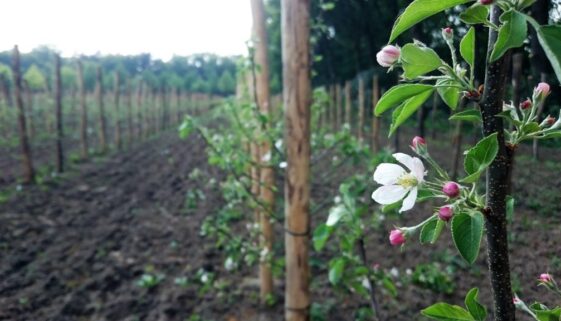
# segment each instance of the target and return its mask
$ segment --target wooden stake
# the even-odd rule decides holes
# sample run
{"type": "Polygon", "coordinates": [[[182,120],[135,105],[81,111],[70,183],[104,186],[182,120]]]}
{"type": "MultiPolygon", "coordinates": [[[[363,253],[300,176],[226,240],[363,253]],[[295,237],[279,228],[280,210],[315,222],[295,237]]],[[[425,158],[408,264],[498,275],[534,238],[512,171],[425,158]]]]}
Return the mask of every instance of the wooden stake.
{"type": "Polygon", "coordinates": [[[351,93],[351,83],[350,81],[346,81],[345,86],[345,123],[349,125],[350,128],[351,126],[351,122],[352,118],[351,113],[352,102],[351,93]]]}
{"type": "Polygon", "coordinates": [[[359,93],[359,101],[358,105],[359,111],[359,115],[358,130],[357,134],[359,142],[362,142],[364,139],[363,135],[364,119],[365,100],[364,91],[364,82],[363,78],[360,76],[358,77],[359,93]]]}
{"type": "Polygon", "coordinates": [[[119,107],[120,99],[120,77],[118,72],[115,72],[114,79],[114,105],[115,111],[114,109],[115,117],[115,145],[118,151],[122,148],[121,130],[121,124],[120,105],[119,107]]]}
{"type": "Polygon", "coordinates": [[[12,70],[14,82],[14,90],[17,108],[18,108],[18,123],[20,138],[20,143],[22,155],[22,162],[24,175],[23,179],[23,183],[28,184],[35,182],[35,174],[32,162],[31,150],[27,134],[26,119],[24,106],[22,96],[22,80],[20,68],[20,56],[18,46],[16,45],[13,50],[13,59],[12,70]]]}
{"type": "Polygon", "coordinates": [[[311,94],[310,71],[310,0],[281,0],[281,11],[282,49],[283,73],[283,93],[285,112],[285,138],[287,153],[287,167],[285,179],[285,232],[286,268],[285,309],[285,321],[309,321],[310,295],[309,289],[310,273],[308,258],[310,235],[310,219],[309,215],[310,197],[310,116],[311,94]]]}
{"type": "Polygon", "coordinates": [[[86,93],[84,84],[83,71],[83,66],[81,61],[78,61],[77,66],[77,85],[79,93],[80,113],[81,113],[80,122],[80,135],[81,157],[84,160],[88,158],[89,151],[88,140],[88,135],[87,131],[88,125],[88,119],[86,101],[86,93]]]}
{"type": "Polygon", "coordinates": [[[60,57],[57,53],[55,56],[55,105],[56,139],[56,164],[57,172],[60,173],[64,172],[64,163],[63,138],[63,130],[62,107],[62,91],[61,68],[61,61],[60,57]]]}
{"type": "Polygon", "coordinates": [[[342,110],[343,112],[342,105],[342,90],[341,86],[338,82],[336,85],[336,115],[335,113],[336,121],[336,129],[338,132],[341,128],[342,124],[342,110]]]}
{"type": "Polygon", "coordinates": [[[96,92],[97,100],[99,111],[99,142],[100,152],[104,154],[107,150],[106,129],[106,121],[104,112],[103,91],[102,72],[102,68],[98,65],[96,72],[96,92]]]}

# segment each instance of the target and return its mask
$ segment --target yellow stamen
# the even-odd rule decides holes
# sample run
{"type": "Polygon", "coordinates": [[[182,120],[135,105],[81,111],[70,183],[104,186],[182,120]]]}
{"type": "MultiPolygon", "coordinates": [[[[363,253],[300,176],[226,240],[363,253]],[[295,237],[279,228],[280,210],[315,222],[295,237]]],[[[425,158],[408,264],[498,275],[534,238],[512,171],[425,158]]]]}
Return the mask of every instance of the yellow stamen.
{"type": "Polygon", "coordinates": [[[418,185],[418,181],[416,177],[410,173],[402,175],[397,181],[397,184],[403,187],[404,188],[410,188],[418,185]]]}

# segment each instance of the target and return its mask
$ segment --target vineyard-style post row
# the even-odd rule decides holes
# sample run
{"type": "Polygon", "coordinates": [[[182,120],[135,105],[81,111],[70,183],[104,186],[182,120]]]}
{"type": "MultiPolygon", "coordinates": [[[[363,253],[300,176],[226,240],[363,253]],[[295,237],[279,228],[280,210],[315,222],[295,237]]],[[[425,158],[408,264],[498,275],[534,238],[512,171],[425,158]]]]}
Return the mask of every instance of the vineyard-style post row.
{"type": "Polygon", "coordinates": [[[351,126],[352,117],[351,112],[352,104],[352,100],[351,93],[352,95],[351,88],[351,81],[347,80],[345,84],[345,123],[351,126]]]}
{"type": "MultiPolygon", "coordinates": [[[[268,122],[262,127],[266,132],[272,125],[270,101],[269,67],[267,51],[268,43],[265,12],[263,0],[251,0],[251,4],[253,16],[253,32],[256,39],[254,61],[254,65],[259,66],[255,71],[255,100],[262,115],[268,117],[268,122]]],[[[265,136],[259,147],[259,163],[261,168],[260,177],[260,200],[265,208],[260,214],[261,240],[261,247],[268,253],[272,253],[273,237],[273,232],[270,214],[273,210],[274,206],[274,171],[270,163],[272,151],[272,143],[268,137],[265,136]]],[[[260,267],[260,295],[261,303],[265,304],[273,293],[273,279],[272,275],[271,264],[268,258],[261,258],[260,267]]]]}
{"type": "Polygon", "coordinates": [[[358,137],[359,142],[363,142],[364,138],[363,136],[364,118],[365,101],[364,88],[364,81],[363,77],[359,75],[358,78],[358,89],[359,93],[358,102],[359,113],[357,137],[358,137]]]}
{"type": "Polygon", "coordinates": [[[23,105],[27,105],[26,112],[27,120],[28,136],[30,141],[32,141],[35,135],[35,131],[33,119],[33,96],[32,91],[27,81],[23,79],[24,92],[25,90],[26,103],[23,105]]]}
{"type": "Polygon", "coordinates": [[[373,75],[372,92],[372,116],[373,114],[372,121],[372,140],[371,147],[373,152],[376,153],[380,150],[380,141],[379,137],[380,129],[380,117],[376,117],[374,113],[375,112],[375,108],[379,100],[380,96],[379,79],[378,75],[373,75]]]}
{"type": "Polygon", "coordinates": [[[120,99],[120,76],[117,70],[114,75],[114,105],[115,111],[114,109],[115,121],[115,145],[118,151],[122,148],[121,130],[121,124],[120,105],[119,107],[120,99]]]}
{"type": "Polygon", "coordinates": [[[142,80],[139,79],[138,82],[137,86],[136,99],[136,123],[135,138],[138,139],[142,137],[143,133],[144,126],[143,125],[143,112],[142,108],[143,104],[143,88],[144,86],[142,80]]]}
{"type": "Polygon", "coordinates": [[[133,140],[133,109],[132,88],[131,79],[127,77],[126,86],[126,95],[127,117],[127,145],[131,147],[133,140]]]}
{"type": "Polygon", "coordinates": [[[16,45],[13,50],[13,59],[12,68],[15,98],[18,111],[18,125],[20,138],[20,142],[22,154],[22,162],[24,175],[23,182],[27,184],[35,182],[35,174],[32,162],[31,148],[30,147],[27,132],[26,119],[24,106],[22,96],[22,78],[20,68],[20,56],[18,46],[16,45]]]}
{"type": "Polygon", "coordinates": [[[106,129],[106,123],[104,107],[103,95],[103,91],[102,70],[101,66],[98,66],[96,70],[96,94],[99,111],[99,144],[100,152],[104,154],[107,150],[106,129]]]}
{"type": "Polygon", "coordinates": [[[285,315],[286,321],[309,321],[310,295],[309,287],[310,277],[309,260],[310,224],[310,156],[311,152],[310,139],[310,116],[311,94],[310,71],[310,0],[281,0],[281,11],[282,58],[283,66],[283,95],[285,110],[285,137],[287,156],[287,166],[285,180],[285,240],[286,262],[285,315]]]}
{"type": "Polygon", "coordinates": [[[335,124],[336,122],[336,131],[338,131],[341,129],[342,121],[342,91],[340,83],[336,83],[336,110],[335,115],[336,119],[335,124]]]}
{"type": "Polygon", "coordinates": [[[56,54],[55,57],[55,90],[54,88],[55,96],[55,105],[56,139],[56,168],[58,173],[64,172],[64,162],[63,139],[63,130],[62,107],[62,90],[61,67],[61,60],[60,55],[56,54]]]}
{"type": "Polygon", "coordinates": [[[89,149],[88,144],[88,135],[87,131],[88,123],[88,119],[86,101],[86,92],[84,83],[83,72],[83,65],[81,61],[77,61],[77,85],[79,93],[80,113],[81,114],[80,121],[80,142],[81,158],[85,160],[88,158],[89,149]]]}

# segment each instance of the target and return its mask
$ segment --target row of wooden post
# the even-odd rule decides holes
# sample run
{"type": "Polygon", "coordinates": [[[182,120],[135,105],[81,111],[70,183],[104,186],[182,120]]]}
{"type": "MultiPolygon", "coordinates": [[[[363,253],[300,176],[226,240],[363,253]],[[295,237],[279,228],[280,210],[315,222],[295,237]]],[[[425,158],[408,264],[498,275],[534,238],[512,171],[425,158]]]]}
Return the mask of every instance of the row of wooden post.
{"type": "MultiPolygon", "coordinates": [[[[114,124],[113,142],[117,150],[121,150],[125,144],[124,138],[126,129],[127,144],[131,145],[136,139],[148,137],[180,122],[184,112],[185,97],[179,90],[169,91],[162,87],[152,90],[152,109],[147,104],[150,89],[140,81],[136,91],[136,102],[134,102],[132,88],[130,79],[126,81],[125,108],[126,106],[125,121],[121,115],[121,93],[122,81],[117,73],[115,73],[113,95],[113,112],[117,115],[114,124]],[[175,96],[175,111],[171,113],[171,96],[175,96]]],[[[23,167],[23,183],[32,183],[36,180],[30,141],[30,134],[34,135],[35,129],[31,122],[32,94],[29,89],[25,90],[21,74],[19,47],[15,46],[13,52],[13,59],[12,66],[13,72],[14,94],[18,112],[17,116],[23,167]],[[23,97],[24,90],[28,96],[25,103],[23,97]]],[[[55,137],[55,167],[57,172],[62,173],[65,169],[64,132],[63,93],[61,74],[61,57],[56,54],[55,59],[54,91],[55,137]]],[[[84,84],[83,62],[78,61],[76,66],[79,112],[80,157],[85,160],[90,156],[90,145],[87,94],[84,84]]],[[[108,129],[103,86],[103,73],[102,68],[98,66],[96,73],[95,100],[98,108],[97,117],[98,146],[100,154],[109,151],[108,129]]],[[[200,106],[209,104],[211,98],[205,94],[190,94],[189,99],[189,105],[195,104],[200,106]]],[[[10,97],[9,92],[4,92],[4,97],[10,97]]]]}

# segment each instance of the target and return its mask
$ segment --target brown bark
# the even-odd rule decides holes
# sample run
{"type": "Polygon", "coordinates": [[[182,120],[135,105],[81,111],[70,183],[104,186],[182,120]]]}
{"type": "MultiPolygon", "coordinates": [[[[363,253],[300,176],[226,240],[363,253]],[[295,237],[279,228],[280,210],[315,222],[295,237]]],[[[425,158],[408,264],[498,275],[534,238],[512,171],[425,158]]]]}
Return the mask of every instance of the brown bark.
{"type": "Polygon", "coordinates": [[[359,88],[358,89],[359,93],[358,102],[359,113],[358,118],[358,128],[357,135],[359,142],[362,142],[364,139],[363,133],[364,121],[365,98],[364,93],[364,81],[363,79],[360,75],[358,79],[358,84],[359,88]]]}
{"type": "Polygon", "coordinates": [[[12,68],[14,87],[14,91],[18,113],[18,124],[20,139],[20,143],[22,155],[22,161],[24,177],[23,178],[23,183],[27,184],[35,182],[35,174],[32,162],[31,150],[27,134],[27,128],[25,112],[22,96],[22,80],[20,68],[20,56],[18,47],[16,45],[13,50],[13,61],[12,68]]]}
{"type": "Polygon", "coordinates": [[[309,321],[310,295],[309,287],[310,273],[308,258],[310,235],[310,219],[309,215],[310,197],[310,108],[311,102],[309,25],[310,19],[310,0],[297,1],[289,0],[282,0],[281,5],[282,52],[283,70],[283,92],[285,111],[285,138],[287,154],[287,167],[285,179],[285,224],[286,272],[285,307],[285,320],[290,321],[309,321]]]}
{"type": "Polygon", "coordinates": [[[346,81],[345,86],[345,123],[351,128],[352,128],[351,123],[352,119],[351,110],[352,106],[351,87],[351,83],[350,81],[346,81]]]}
{"type": "Polygon", "coordinates": [[[55,57],[55,89],[54,91],[55,95],[54,99],[55,101],[55,105],[56,139],[56,164],[57,172],[60,173],[64,172],[64,154],[62,142],[63,140],[63,136],[62,101],[62,90],[61,67],[61,60],[58,54],[55,57]]]}
{"type": "MultiPolygon", "coordinates": [[[[263,128],[266,132],[271,126],[271,122],[269,74],[269,68],[267,51],[268,47],[265,12],[263,0],[251,0],[251,4],[253,17],[253,32],[257,42],[256,45],[254,59],[254,65],[259,65],[259,70],[255,72],[255,100],[262,115],[269,117],[269,121],[263,128]]],[[[261,238],[261,245],[268,253],[272,253],[273,233],[270,214],[273,210],[274,206],[274,172],[270,162],[267,158],[271,158],[272,151],[271,147],[272,143],[267,136],[261,143],[259,147],[259,162],[261,166],[260,181],[260,199],[266,208],[260,213],[261,238]]],[[[260,296],[262,304],[266,303],[268,299],[273,293],[273,281],[270,261],[261,260],[260,269],[260,296]]]]}
{"type": "Polygon", "coordinates": [[[380,96],[379,79],[378,75],[374,75],[373,79],[372,96],[372,151],[375,153],[379,152],[380,148],[380,140],[379,136],[380,130],[380,118],[375,116],[374,111],[375,113],[375,108],[379,100],[380,96]]]}
{"type": "Polygon", "coordinates": [[[118,151],[122,148],[121,127],[121,122],[120,105],[119,107],[120,101],[120,77],[118,72],[115,72],[114,81],[114,104],[115,112],[114,110],[115,118],[115,145],[118,151]]]}
{"type": "Polygon", "coordinates": [[[98,65],[96,72],[96,94],[99,111],[99,144],[100,152],[103,153],[107,152],[106,127],[106,123],[104,107],[103,95],[102,68],[98,65]]]}
{"type": "Polygon", "coordinates": [[[83,66],[81,61],[78,61],[77,66],[77,85],[79,93],[80,113],[81,113],[80,122],[80,142],[81,158],[85,160],[88,158],[89,151],[88,140],[88,134],[87,130],[88,126],[88,119],[86,101],[86,92],[84,84],[83,71],[83,66]]]}

